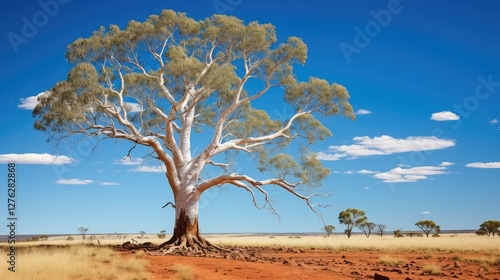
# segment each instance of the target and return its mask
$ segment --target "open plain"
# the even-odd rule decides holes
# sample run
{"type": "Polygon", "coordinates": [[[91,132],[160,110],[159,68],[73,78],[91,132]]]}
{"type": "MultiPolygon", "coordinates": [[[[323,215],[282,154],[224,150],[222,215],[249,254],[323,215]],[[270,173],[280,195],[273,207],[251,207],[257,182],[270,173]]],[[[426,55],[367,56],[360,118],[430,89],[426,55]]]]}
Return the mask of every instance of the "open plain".
{"type": "MultiPolygon", "coordinates": [[[[150,256],[141,251],[122,251],[117,249],[124,239],[113,236],[98,236],[100,247],[96,240],[83,242],[78,240],[68,241],[63,237],[52,237],[42,242],[23,242],[18,245],[18,266],[16,272],[9,272],[5,266],[0,273],[0,279],[148,279],[152,280],[161,279],[374,279],[376,274],[395,279],[500,279],[500,237],[477,236],[473,234],[446,234],[439,237],[407,237],[397,238],[388,235],[383,237],[354,235],[349,239],[342,235],[332,236],[328,238],[321,236],[265,236],[243,235],[206,235],[207,239],[215,244],[239,249],[243,258],[235,259],[223,256],[201,257],[189,257],[176,255],[162,256],[150,256]]],[[[155,239],[152,234],[139,241],[161,243],[165,239],[155,239]]],[[[5,253],[8,245],[3,243],[5,253]]]]}

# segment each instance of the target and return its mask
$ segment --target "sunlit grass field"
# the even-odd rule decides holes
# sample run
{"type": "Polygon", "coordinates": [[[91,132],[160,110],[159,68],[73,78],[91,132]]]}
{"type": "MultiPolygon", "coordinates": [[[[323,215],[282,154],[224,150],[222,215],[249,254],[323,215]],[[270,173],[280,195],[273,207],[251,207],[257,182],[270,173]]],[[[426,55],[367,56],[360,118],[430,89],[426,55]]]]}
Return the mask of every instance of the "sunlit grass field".
{"type": "MultiPolygon", "coordinates": [[[[116,245],[130,240],[111,236],[105,237],[101,236],[99,246],[97,240],[66,240],[66,237],[51,237],[46,241],[26,242],[16,242],[16,273],[7,270],[8,264],[4,261],[0,271],[0,279],[45,280],[82,280],[86,279],[127,280],[145,280],[150,279],[147,269],[148,262],[144,257],[145,253],[141,251],[127,258],[105,245],[116,245]],[[43,244],[55,246],[39,246],[43,244]]],[[[350,239],[343,235],[337,235],[328,237],[318,236],[267,236],[218,234],[204,236],[215,245],[230,246],[245,246],[288,247],[309,249],[313,248],[337,251],[351,250],[356,251],[369,251],[373,250],[389,253],[380,259],[380,263],[395,264],[402,260],[392,258],[389,254],[399,252],[441,252],[455,254],[457,259],[494,265],[500,265],[500,237],[477,236],[473,234],[445,234],[440,237],[415,237],[371,236],[367,238],[362,235],[353,235],[350,239]],[[471,252],[484,253],[480,258],[473,259],[471,252]]],[[[166,239],[159,239],[154,235],[147,235],[136,241],[143,242],[162,243],[166,239]]],[[[8,251],[8,243],[0,243],[0,252],[6,258],[8,251]]],[[[183,268],[178,274],[188,279],[191,272],[183,268]]],[[[429,266],[429,271],[438,271],[429,266]]]]}
{"type": "MultiPolygon", "coordinates": [[[[26,243],[16,246],[16,263],[15,272],[12,272],[7,269],[8,264],[4,262],[0,271],[0,279],[39,280],[126,280],[146,280],[150,279],[146,271],[147,261],[142,258],[140,254],[136,257],[126,258],[120,256],[118,252],[106,247],[102,247],[85,245],[75,245],[56,247],[37,247],[30,243],[26,243]]],[[[7,246],[0,246],[2,254],[5,257],[7,253],[7,246]]]]}

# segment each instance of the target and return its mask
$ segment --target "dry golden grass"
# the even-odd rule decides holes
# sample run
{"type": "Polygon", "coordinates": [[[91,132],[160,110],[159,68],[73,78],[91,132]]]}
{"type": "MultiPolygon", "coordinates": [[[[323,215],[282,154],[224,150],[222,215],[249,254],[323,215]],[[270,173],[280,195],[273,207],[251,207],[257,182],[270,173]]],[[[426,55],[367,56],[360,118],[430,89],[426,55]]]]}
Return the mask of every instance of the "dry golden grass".
{"type": "Polygon", "coordinates": [[[299,239],[293,238],[286,236],[273,236],[273,238],[266,236],[241,236],[221,235],[207,236],[208,240],[217,245],[249,246],[291,247],[326,249],[338,251],[349,250],[375,250],[387,252],[445,252],[449,253],[478,252],[489,252],[495,254],[500,254],[500,238],[491,238],[480,236],[473,234],[460,234],[450,235],[442,234],[440,238],[424,237],[412,237],[396,238],[392,236],[371,236],[367,239],[365,236],[355,235],[348,239],[345,235],[339,235],[327,238],[320,236],[303,236],[299,239]]]}
{"type": "Polygon", "coordinates": [[[434,264],[431,264],[423,266],[422,270],[423,272],[424,273],[432,275],[438,275],[442,274],[442,268],[438,265],[434,264]]]}
{"type": "Polygon", "coordinates": [[[399,264],[404,264],[405,262],[405,261],[400,259],[389,256],[381,256],[379,259],[379,263],[384,265],[395,266],[399,264]]]}
{"type": "Polygon", "coordinates": [[[172,266],[169,269],[176,273],[180,280],[189,280],[193,279],[193,271],[191,267],[189,266],[176,264],[172,266]]]}
{"type": "MultiPolygon", "coordinates": [[[[78,245],[59,247],[29,247],[25,245],[23,246],[17,246],[17,255],[16,272],[11,272],[6,269],[0,270],[0,279],[39,280],[120,280],[148,280],[149,276],[146,271],[147,261],[134,258],[124,258],[111,249],[103,247],[78,245]]],[[[6,252],[5,247],[3,247],[2,252],[6,252]]]]}

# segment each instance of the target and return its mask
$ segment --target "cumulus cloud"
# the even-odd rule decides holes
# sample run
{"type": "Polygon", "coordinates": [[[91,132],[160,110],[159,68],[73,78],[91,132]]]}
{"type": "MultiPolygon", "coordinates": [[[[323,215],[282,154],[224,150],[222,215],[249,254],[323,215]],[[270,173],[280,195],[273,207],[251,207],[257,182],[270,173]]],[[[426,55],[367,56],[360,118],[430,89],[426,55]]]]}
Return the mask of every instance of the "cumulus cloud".
{"type": "Polygon", "coordinates": [[[360,109],[356,111],[355,114],[356,115],[365,115],[372,114],[372,112],[368,110],[364,109],[360,109]]]}
{"type": "Polygon", "coordinates": [[[62,155],[58,156],[52,155],[45,153],[41,154],[33,153],[26,153],[22,154],[0,154],[0,163],[10,163],[12,162],[18,164],[29,164],[52,165],[56,165],[67,164],[75,162],[75,159],[62,155]]]}
{"type": "Polygon", "coordinates": [[[354,137],[353,139],[355,143],[351,145],[331,146],[329,148],[329,153],[322,152],[318,153],[318,158],[321,160],[338,160],[345,157],[356,158],[361,157],[381,155],[388,155],[398,153],[420,151],[436,150],[443,149],[455,146],[455,141],[453,140],[441,139],[434,136],[411,136],[404,139],[397,139],[387,135],[381,135],[383,136],[371,138],[367,136],[354,137]]]}
{"type": "Polygon", "coordinates": [[[356,172],[359,174],[374,174],[379,172],[376,171],[368,170],[364,169],[361,170],[356,172]]]}
{"type": "Polygon", "coordinates": [[[421,214],[425,215],[429,215],[432,213],[428,211],[424,211],[422,212],[421,213],[421,214]]]}
{"type": "Polygon", "coordinates": [[[460,117],[454,113],[449,111],[444,111],[440,112],[434,113],[431,115],[431,120],[438,121],[455,121],[460,119],[460,117]]]}
{"type": "Polygon", "coordinates": [[[381,180],[386,183],[400,183],[415,182],[427,179],[431,176],[440,175],[449,173],[446,166],[438,165],[440,166],[425,166],[413,167],[407,168],[397,167],[389,171],[375,174],[374,177],[381,180]]]}
{"type": "Polygon", "coordinates": [[[445,166],[445,167],[454,165],[456,163],[450,162],[443,162],[438,166],[445,166]]]}
{"type": "Polygon", "coordinates": [[[94,182],[92,181],[94,180],[89,180],[71,179],[60,179],[55,182],[56,184],[67,185],[86,185],[94,182]]]}
{"type": "Polygon", "coordinates": [[[320,160],[335,161],[340,159],[342,157],[337,156],[337,155],[325,153],[324,152],[320,152],[318,153],[317,154],[317,158],[320,160]]]}
{"type": "Polygon", "coordinates": [[[35,96],[31,96],[24,98],[20,98],[19,102],[18,107],[19,108],[27,110],[33,110],[36,106],[38,103],[38,98],[43,95],[49,93],[46,91],[44,92],[42,92],[35,96]]]}
{"type": "Polygon", "coordinates": [[[500,168],[500,162],[473,162],[475,163],[470,163],[466,165],[466,167],[475,168],[491,169],[495,169],[500,168]]]}
{"type": "Polygon", "coordinates": [[[500,121],[498,119],[494,119],[490,121],[489,124],[492,125],[498,124],[500,121]]]}

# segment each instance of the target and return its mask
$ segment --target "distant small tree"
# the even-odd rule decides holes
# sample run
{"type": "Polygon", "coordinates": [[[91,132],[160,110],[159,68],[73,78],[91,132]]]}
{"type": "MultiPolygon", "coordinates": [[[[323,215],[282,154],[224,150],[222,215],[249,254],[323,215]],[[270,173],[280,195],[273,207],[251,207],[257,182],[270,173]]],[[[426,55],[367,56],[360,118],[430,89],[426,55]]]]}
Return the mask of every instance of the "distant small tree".
{"type": "Polygon", "coordinates": [[[141,239],[144,237],[145,233],[145,231],[140,231],[139,234],[141,234],[141,239]]]}
{"type": "Polygon", "coordinates": [[[380,237],[383,237],[384,232],[387,227],[385,224],[378,224],[377,227],[377,232],[380,237]]]}
{"type": "Polygon", "coordinates": [[[376,224],[371,222],[365,221],[357,226],[365,235],[368,238],[376,227],[376,224]]]}
{"type": "Polygon", "coordinates": [[[85,236],[86,232],[90,229],[83,227],[81,227],[76,230],[82,235],[82,239],[85,240],[85,236]]]}
{"type": "Polygon", "coordinates": [[[161,230],[159,234],[157,234],[158,238],[163,239],[166,237],[166,230],[161,230]]]}
{"type": "Polygon", "coordinates": [[[331,237],[329,236],[333,235],[333,233],[335,230],[335,226],[331,225],[325,225],[323,229],[326,233],[327,237],[331,237]]]}
{"type": "Polygon", "coordinates": [[[44,241],[48,240],[48,235],[41,235],[40,238],[43,242],[44,241]]]}
{"type": "Polygon", "coordinates": [[[495,234],[499,234],[500,236],[500,221],[493,220],[489,220],[484,222],[480,225],[480,228],[476,234],[479,232],[483,235],[491,236],[495,236],[495,234]]]}
{"type": "Polygon", "coordinates": [[[431,232],[433,232],[435,233],[440,231],[440,226],[435,223],[434,221],[430,220],[421,220],[414,224],[418,227],[423,231],[427,238],[431,232]]]}
{"type": "Polygon", "coordinates": [[[361,210],[353,208],[349,208],[344,211],[340,212],[338,218],[340,223],[346,225],[346,229],[345,232],[349,239],[351,237],[352,231],[353,228],[367,221],[367,217],[365,216],[365,212],[361,210]]]}
{"type": "Polygon", "coordinates": [[[404,235],[402,233],[401,229],[396,229],[398,230],[393,231],[395,237],[404,237],[404,235]]]}

